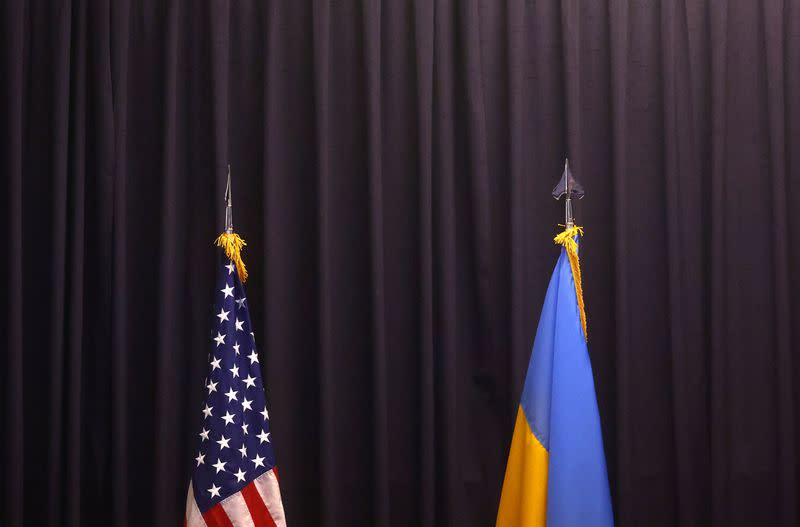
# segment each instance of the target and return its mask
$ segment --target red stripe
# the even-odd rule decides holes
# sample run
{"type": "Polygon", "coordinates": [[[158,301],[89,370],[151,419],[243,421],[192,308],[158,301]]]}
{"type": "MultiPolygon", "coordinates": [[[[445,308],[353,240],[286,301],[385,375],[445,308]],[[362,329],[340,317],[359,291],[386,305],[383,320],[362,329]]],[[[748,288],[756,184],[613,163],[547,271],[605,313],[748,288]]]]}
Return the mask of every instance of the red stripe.
{"type": "Polygon", "coordinates": [[[229,519],[221,505],[219,503],[201,515],[209,527],[233,527],[233,525],[229,519]]]}
{"type": "Polygon", "coordinates": [[[280,480],[279,477],[278,468],[279,467],[275,466],[272,469],[272,470],[275,475],[276,479],[279,483],[280,480]]]}
{"type": "Polygon", "coordinates": [[[253,482],[252,482],[242,489],[241,493],[246,503],[256,527],[277,527],[253,482]]]}

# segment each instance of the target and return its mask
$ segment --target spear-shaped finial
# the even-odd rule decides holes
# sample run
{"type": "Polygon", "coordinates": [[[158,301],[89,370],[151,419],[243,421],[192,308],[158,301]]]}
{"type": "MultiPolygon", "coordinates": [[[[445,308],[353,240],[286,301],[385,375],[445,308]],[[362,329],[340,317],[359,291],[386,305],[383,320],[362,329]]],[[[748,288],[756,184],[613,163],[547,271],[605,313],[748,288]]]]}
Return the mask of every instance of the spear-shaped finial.
{"type": "Polygon", "coordinates": [[[568,230],[575,226],[572,205],[572,198],[581,199],[584,195],[583,187],[575,180],[569,167],[569,160],[565,158],[564,170],[561,178],[553,190],[552,194],[555,199],[559,199],[565,195],[565,226],[568,230]]]}
{"type": "Polygon", "coordinates": [[[231,180],[230,164],[228,164],[227,181],[226,189],[224,198],[226,202],[225,223],[225,232],[229,234],[233,234],[232,209],[232,203],[231,180]]]}
{"type": "Polygon", "coordinates": [[[227,257],[236,265],[239,277],[242,282],[246,281],[248,274],[241,256],[241,250],[247,244],[238,234],[234,233],[232,217],[232,199],[231,182],[230,165],[228,165],[227,181],[224,199],[226,204],[225,221],[225,231],[215,240],[215,244],[224,249],[227,257]]]}

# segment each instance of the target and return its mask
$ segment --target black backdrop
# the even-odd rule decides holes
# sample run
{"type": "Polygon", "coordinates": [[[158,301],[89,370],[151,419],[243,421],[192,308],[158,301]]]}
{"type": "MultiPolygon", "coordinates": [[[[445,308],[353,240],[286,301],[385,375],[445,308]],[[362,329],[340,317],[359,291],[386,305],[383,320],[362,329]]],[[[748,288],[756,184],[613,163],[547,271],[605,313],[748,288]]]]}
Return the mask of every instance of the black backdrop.
{"type": "Polygon", "coordinates": [[[221,228],[225,164],[233,164],[235,224],[248,243],[249,293],[266,376],[286,508],[291,525],[490,525],[494,518],[513,418],[545,288],[557,251],[551,241],[563,212],[549,195],[567,153],[587,193],[577,212],[587,232],[582,254],[592,354],[618,526],[797,526],[800,445],[800,280],[800,215],[790,200],[800,189],[800,3],[792,1],[365,0],[253,1],[11,0],[0,5],[0,173],[4,249],[0,261],[2,364],[2,525],[177,525],[181,519],[202,395],[216,254],[210,243],[221,228]]]}

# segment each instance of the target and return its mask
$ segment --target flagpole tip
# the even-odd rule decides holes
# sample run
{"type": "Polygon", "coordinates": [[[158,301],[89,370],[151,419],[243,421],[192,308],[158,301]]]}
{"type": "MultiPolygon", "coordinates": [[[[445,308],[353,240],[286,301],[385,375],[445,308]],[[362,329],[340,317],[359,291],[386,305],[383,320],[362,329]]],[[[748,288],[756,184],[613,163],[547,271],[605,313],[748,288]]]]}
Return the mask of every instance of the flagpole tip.
{"type": "Polygon", "coordinates": [[[565,205],[565,226],[569,229],[575,226],[572,205],[572,199],[575,198],[579,199],[583,197],[584,193],[583,188],[574,177],[570,168],[568,157],[565,157],[563,173],[559,181],[553,190],[552,195],[557,200],[564,197],[565,205]]]}
{"type": "Polygon", "coordinates": [[[233,233],[232,212],[232,200],[231,179],[230,164],[228,164],[227,182],[226,187],[224,199],[226,203],[225,220],[225,232],[229,234],[233,233]]]}

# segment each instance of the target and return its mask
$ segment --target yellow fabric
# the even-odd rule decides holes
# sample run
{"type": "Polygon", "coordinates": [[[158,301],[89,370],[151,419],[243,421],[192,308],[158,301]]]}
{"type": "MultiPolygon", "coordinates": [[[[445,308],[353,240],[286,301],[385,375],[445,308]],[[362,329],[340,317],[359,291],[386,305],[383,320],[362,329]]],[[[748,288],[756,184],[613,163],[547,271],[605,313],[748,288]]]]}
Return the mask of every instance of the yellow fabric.
{"type": "Polygon", "coordinates": [[[588,340],[587,325],[583,296],[579,256],[578,255],[578,246],[575,237],[583,235],[583,228],[579,226],[574,226],[563,231],[554,238],[555,243],[565,247],[569,260],[574,279],[577,301],[579,309],[581,323],[585,339],[588,340]]]}
{"type": "Polygon", "coordinates": [[[241,257],[241,249],[248,244],[236,233],[227,233],[223,232],[215,241],[216,245],[224,249],[226,255],[236,266],[239,277],[242,283],[246,281],[248,274],[244,263],[241,257]]]}
{"type": "Polygon", "coordinates": [[[532,432],[522,409],[519,406],[504,480],[496,524],[497,527],[545,527],[549,454],[532,432]]]}

